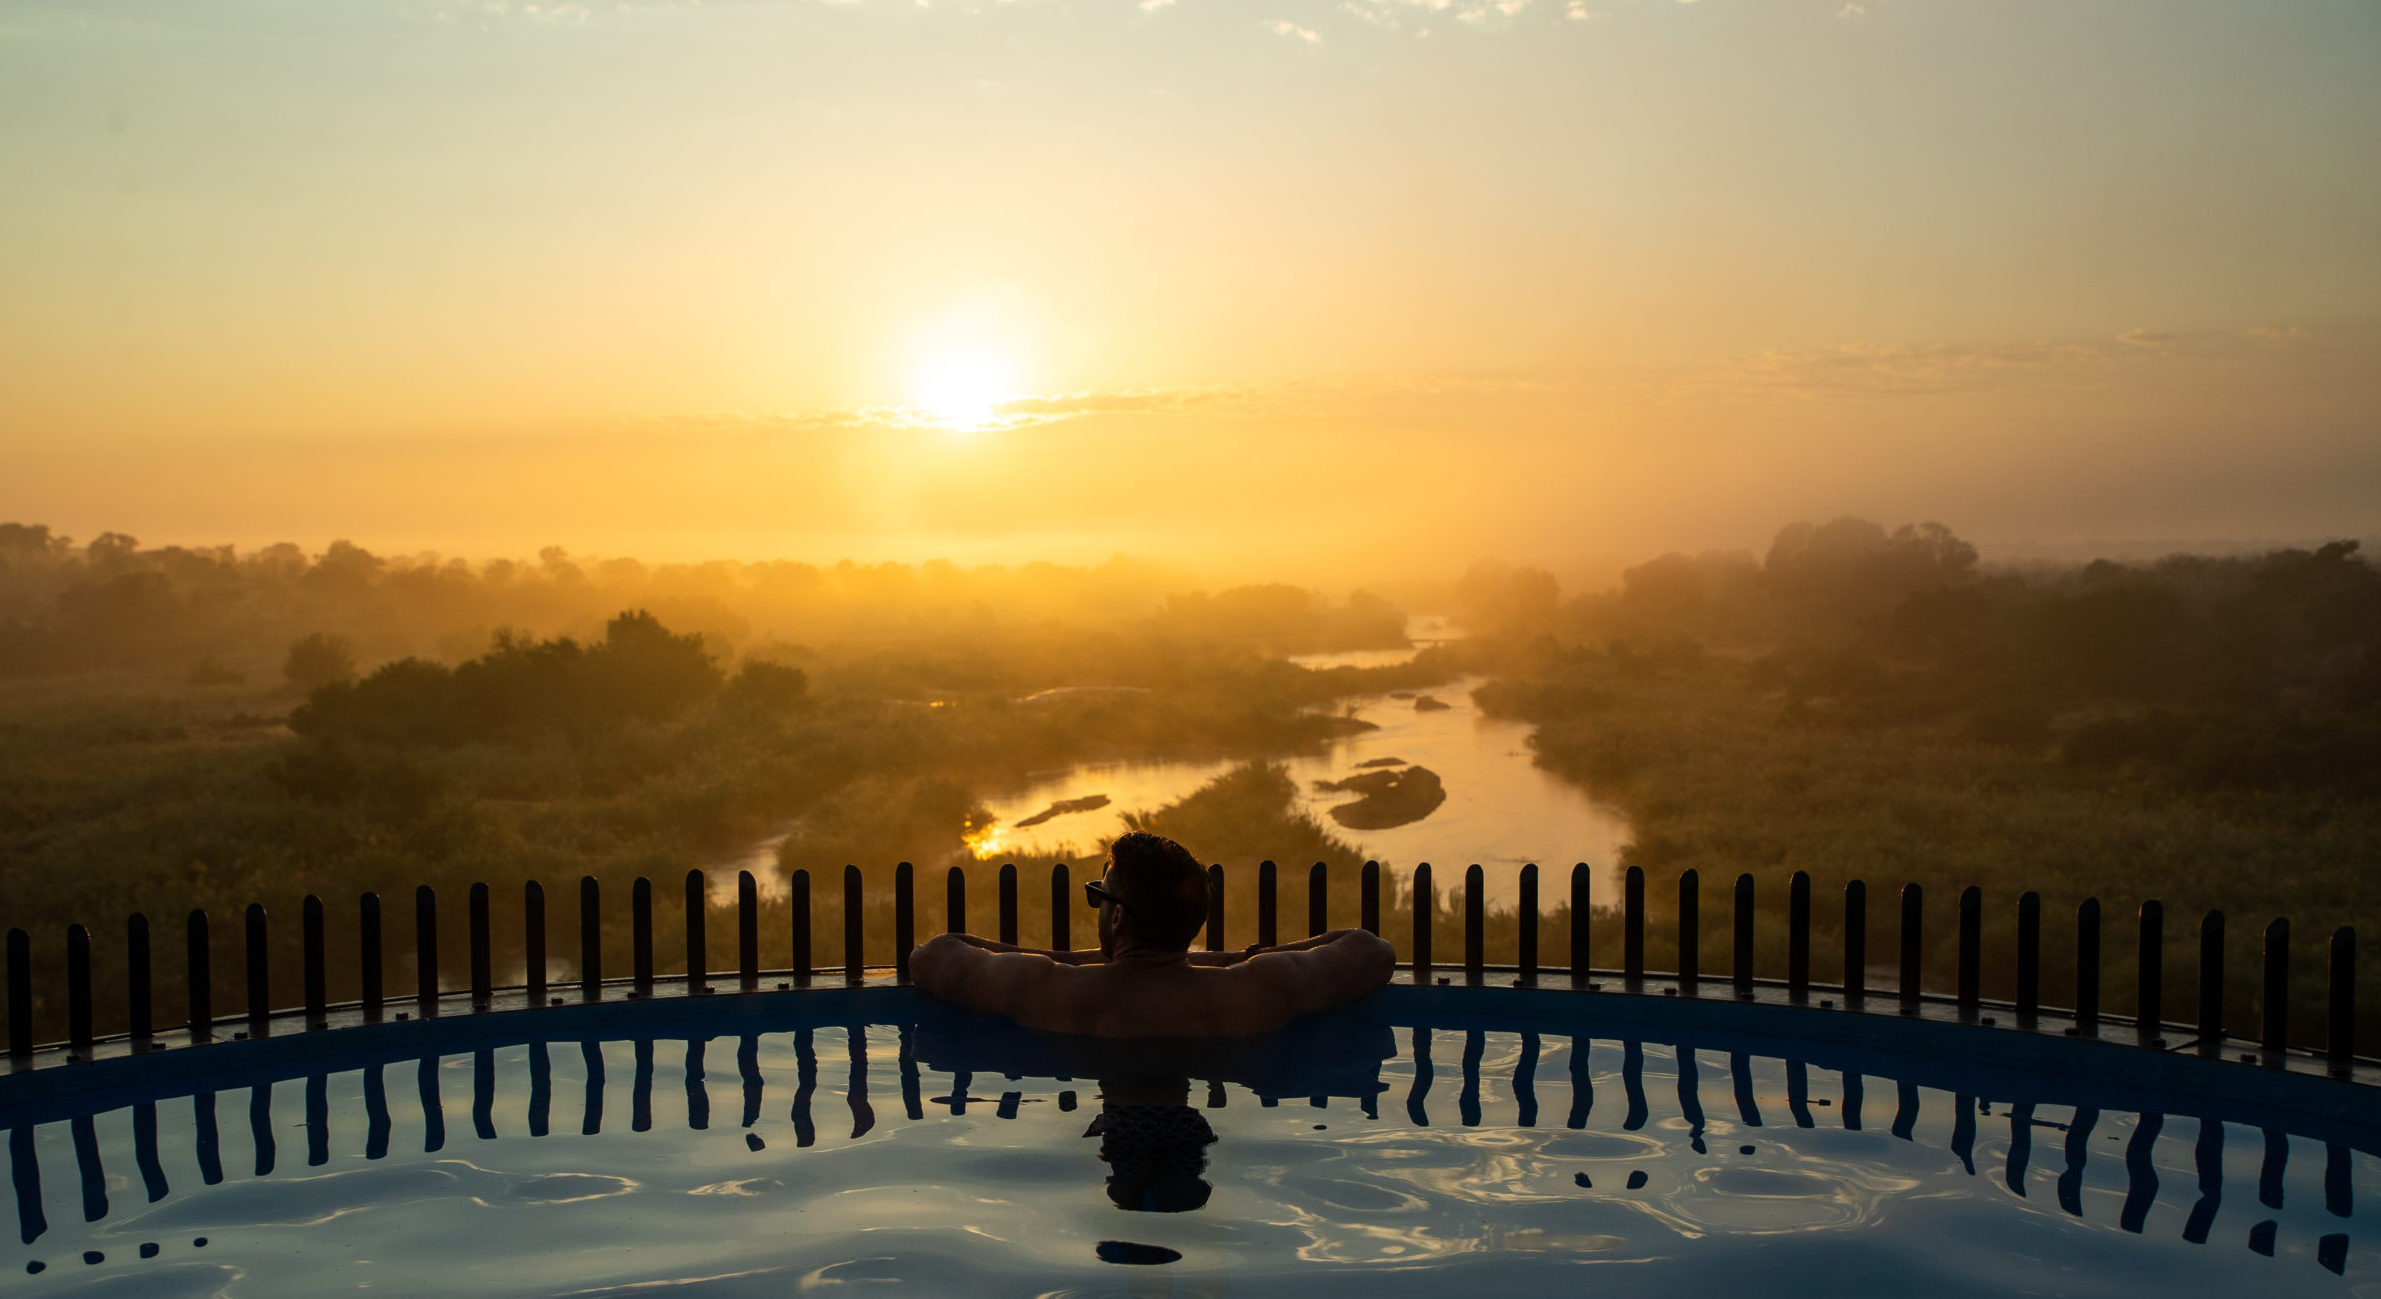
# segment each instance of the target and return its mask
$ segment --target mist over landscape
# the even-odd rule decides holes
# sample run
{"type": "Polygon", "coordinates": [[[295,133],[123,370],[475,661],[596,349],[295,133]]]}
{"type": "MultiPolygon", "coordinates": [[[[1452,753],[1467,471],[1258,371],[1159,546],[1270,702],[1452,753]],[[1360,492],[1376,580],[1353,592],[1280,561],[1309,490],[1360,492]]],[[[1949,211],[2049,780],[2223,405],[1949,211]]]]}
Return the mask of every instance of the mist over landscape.
{"type": "MultiPolygon", "coordinates": [[[[2155,899],[2173,916],[2172,1012],[2199,968],[2178,935],[2211,908],[2233,917],[2218,1003],[2255,1018],[2261,926],[2381,928],[2381,12],[2368,3],[2183,0],[1203,0],[579,5],[386,0],[20,3],[0,14],[0,921],[32,936],[34,1036],[64,1036],[63,932],[89,927],[103,1032],[124,1027],[126,920],[271,914],[273,987],[295,987],[301,909],[489,887],[514,935],[530,883],[552,894],[557,979],[583,879],[615,901],[596,939],[616,975],[631,941],[618,897],[649,880],[674,928],[688,871],[724,917],[749,870],[774,962],[842,935],[842,871],[863,873],[869,962],[892,962],[892,872],[960,873],[981,913],[1005,865],[1025,872],[1027,943],[1050,936],[1038,887],[1053,864],[1095,876],[1118,834],[1148,829],[1229,870],[1231,913],[1254,915],[1257,863],[1328,882],[1332,923],[1351,926],[1366,862],[1385,872],[1384,932],[1458,949],[1463,868],[1482,867],[1493,961],[1515,960],[1526,867],[1544,872],[1540,928],[1617,950],[1626,871],[1649,879],[1649,961],[1677,959],[1677,879],[1758,879],[1764,968],[1784,962],[1785,880],[1810,877],[1820,976],[1840,980],[1843,889],[1872,889],[1875,960],[1895,950],[1890,892],[1915,882],[1942,918],[1968,885],[1983,890],[1987,994],[2014,996],[2017,897],[2033,891],[2063,942],[2087,898],[2121,919],[2155,899]]],[[[2381,966],[2355,976],[2362,1031],[2381,1029],[2381,966]]],[[[2307,958],[2288,985],[2314,1006],[2327,971],[2307,958]]],[[[2111,1012],[2136,957],[2111,941],[2111,1012]]],[[[452,942],[430,984],[470,978],[452,942]]],[[[1707,903],[1704,952],[1731,932],[1707,903]]]]}

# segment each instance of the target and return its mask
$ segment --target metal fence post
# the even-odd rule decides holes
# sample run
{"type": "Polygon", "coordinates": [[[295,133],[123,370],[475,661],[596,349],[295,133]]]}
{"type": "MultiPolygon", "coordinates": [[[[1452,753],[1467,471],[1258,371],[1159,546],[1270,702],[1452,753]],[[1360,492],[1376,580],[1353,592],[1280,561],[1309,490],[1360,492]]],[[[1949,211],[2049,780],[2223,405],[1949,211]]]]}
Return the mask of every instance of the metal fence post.
{"type": "Polygon", "coordinates": [[[1381,928],[1380,913],[1380,866],[1377,861],[1369,860],[1363,864],[1360,879],[1360,926],[1378,937],[1381,928]]]}
{"type": "Polygon", "coordinates": [[[1211,952],[1223,950],[1226,920],[1225,897],[1225,873],[1222,864],[1216,863],[1208,867],[1208,916],[1205,934],[1206,949],[1211,952]]]}
{"type": "Polygon", "coordinates": [[[1678,968],[1677,973],[1680,996],[1695,996],[1699,990],[1699,950],[1700,928],[1699,899],[1699,875],[1696,869],[1690,868],[1680,874],[1678,881],[1678,968]]]}
{"type": "Polygon", "coordinates": [[[799,986],[809,986],[814,963],[812,936],[812,898],[811,875],[805,867],[793,871],[789,884],[789,912],[790,960],[795,982],[799,986]]]}
{"type": "Polygon", "coordinates": [[[29,1060],[33,1053],[32,998],[30,967],[30,935],[22,928],[10,928],[7,937],[7,961],[9,1025],[9,1054],[13,1061],[29,1060]]]}
{"type": "Polygon", "coordinates": [[[1309,869],[1308,884],[1308,937],[1318,936],[1329,931],[1327,893],[1327,863],[1318,861],[1309,869]]]}
{"type": "Polygon", "coordinates": [[[2040,1003],[2040,927],[2041,901],[2038,893],[2028,890],[2019,897],[2016,942],[2016,1010],[2020,1026],[2031,1028],[2038,1014],[2040,1003]]]}
{"type": "Polygon", "coordinates": [[[2276,918],[2266,927],[2264,944],[2264,998],[2261,1025],[2261,1045],[2269,1057],[2268,1063],[2280,1064],[2286,1055],[2289,1044],[2289,923],[2287,918],[2276,918]]]}
{"type": "Polygon", "coordinates": [[[1464,967],[1467,980],[1475,983],[1479,981],[1484,965],[1484,889],[1482,868],[1476,863],[1467,867],[1465,878],[1464,925],[1464,967]]]}
{"type": "Polygon", "coordinates": [[[1630,989],[1635,991],[1641,984],[1644,972],[1645,912],[1644,877],[1642,868],[1630,866],[1624,875],[1624,916],[1623,920],[1624,976],[1630,989]]]}
{"type": "Polygon", "coordinates": [[[864,918],[861,871],[855,864],[847,864],[844,875],[845,975],[847,984],[856,984],[862,981],[865,969],[864,918]]]}
{"type": "Polygon", "coordinates": [[[327,1027],[327,986],[323,903],[317,895],[306,894],[301,903],[302,956],[302,977],[306,1027],[317,1030],[327,1027]]]}
{"type": "Polygon", "coordinates": [[[2101,909],[2097,898],[2088,898],[2079,904],[2077,916],[2076,983],[2076,1017],[2078,1035],[2097,1036],[2100,1014],[2100,974],[2101,909]]]}
{"type": "Polygon", "coordinates": [[[582,876],[580,884],[580,987],[583,1000],[592,1001],[599,999],[602,970],[600,883],[593,875],[582,876]]]}
{"type": "Polygon", "coordinates": [[[1856,1006],[1864,1000],[1866,987],[1867,940],[1866,923],[1866,894],[1864,881],[1854,879],[1846,884],[1844,904],[1845,914],[1843,939],[1844,955],[1843,992],[1848,1006],[1856,1006]]]}
{"type": "Polygon", "coordinates": [[[1958,963],[1957,986],[1958,1006],[1962,1019],[1972,1019],[1979,1013],[1981,1000],[1981,931],[1982,897],[1980,888],[1970,885],[1961,892],[1958,907],[1958,963]]]}
{"type": "Polygon", "coordinates": [[[915,935],[914,866],[909,861],[896,863],[894,887],[894,948],[896,982],[905,984],[910,981],[911,950],[916,946],[915,935]]]}
{"type": "Polygon", "coordinates": [[[648,998],[653,994],[654,980],[652,893],[650,878],[638,875],[632,883],[631,909],[633,997],[648,998]]]}
{"type": "Polygon", "coordinates": [[[1435,894],[1430,863],[1424,862],[1417,865],[1412,880],[1413,957],[1412,963],[1413,981],[1418,984],[1428,983],[1431,977],[1435,912],[1435,894]]]}
{"type": "Polygon", "coordinates": [[[1573,983],[1584,981],[1592,968],[1590,939],[1591,909],[1591,868],[1586,862],[1574,864],[1570,877],[1569,952],[1569,967],[1573,983]]]}
{"type": "Polygon", "coordinates": [[[708,992],[707,896],[707,878],[701,869],[689,869],[684,884],[685,985],[688,993],[696,995],[708,992]]]}
{"type": "Polygon", "coordinates": [[[1538,950],[1540,925],[1538,889],[1538,866],[1534,863],[1524,864],[1520,875],[1516,941],[1518,983],[1533,984],[1537,981],[1539,958],[1538,950]]]}
{"type": "Polygon", "coordinates": [[[416,921],[417,1011],[422,1018],[436,1017],[438,1009],[438,936],[435,892],[428,884],[416,888],[416,921]]]}
{"type": "Polygon", "coordinates": [[[2343,1076],[2349,1073],[2353,1065],[2355,1022],[2355,930],[2344,925],[2334,931],[2330,948],[2327,1050],[2331,1072],[2343,1076]]]}
{"type": "Polygon", "coordinates": [[[946,876],[946,932],[964,934],[968,932],[967,905],[967,881],[962,868],[954,866],[948,869],[946,876]]]}
{"type": "Polygon", "coordinates": [[[2162,1045],[2161,1030],[2163,1022],[2163,907],[2157,900],[2146,900],[2139,907],[2136,972],[2136,1017],[2137,1037],[2143,1045],[2162,1045]]]}
{"type": "Polygon", "coordinates": [[[251,1038],[268,1036],[271,1005],[267,914],[261,903],[252,903],[245,909],[245,970],[248,1006],[248,1031],[251,1038]]]}
{"type": "Polygon", "coordinates": [[[385,997],[382,940],[381,902],[376,893],[368,891],[359,896],[359,971],[362,1015],[365,1023],[379,1023],[383,1018],[385,997]]]}
{"type": "Polygon", "coordinates": [[[548,1005],[548,931],[545,894],[541,883],[533,879],[524,882],[523,895],[524,948],[528,1001],[533,1006],[548,1005]]]}
{"type": "Polygon", "coordinates": [[[1012,863],[1004,863],[999,870],[997,883],[999,941],[1013,946],[1017,944],[1019,930],[1018,877],[1016,866],[1012,863]]]}
{"type": "Polygon", "coordinates": [[[471,1000],[473,1011],[486,1011],[492,1004],[492,949],[490,891],[485,882],[474,882],[468,893],[468,937],[472,985],[471,1000]]]}
{"type": "Polygon", "coordinates": [[[132,1050],[137,1053],[154,1048],[153,980],[150,929],[145,914],[135,912],[127,918],[128,1027],[132,1050]]]}
{"type": "Polygon", "coordinates": [[[194,1044],[212,1041],[211,944],[209,919],[203,910],[194,909],[189,914],[186,924],[186,971],[187,1023],[190,1042],[194,1044]]]}
{"type": "Polygon", "coordinates": [[[757,879],[751,870],[740,870],[738,878],[738,969],[739,987],[746,992],[758,988],[760,966],[758,916],[757,879]]]}
{"type": "Polygon", "coordinates": [[[1796,870],[1789,879],[1789,919],[1788,983],[1790,996],[1799,1003],[1807,998],[1810,981],[1810,926],[1811,880],[1807,871],[1796,870]]]}
{"type": "Polygon", "coordinates": [[[1050,884],[1051,921],[1050,926],[1051,946],[1054,951],[1071,951],[1071,930],[1072,904],[1071,873],[1066,862],[1058,862],[1053,865],[1050,884]]]}
{"type": "Polygon", "coordinates": [[[2222,910],[2210,910],[2203,918],[2200,934],[2200,948],[2198,1006],[2198,1052],[2206,1056],[2220,1056],[2225,1035],[2224,975],[2225,961],[2225,919],[2222,910]]]}
{"type": "Polygon", "coordinates": [[[1257,945],[1269,948],[1278,944],[1276,866],[1272,860],[1263,860],[1258,864],[1257,879],[1257,945]]]}
{"type": "Polygon", "coordinates": [[[1899,999],[1901,1014],[1917,1014],[1921,1006],[1923,989],[1923,890],[1919,884],[1906,883],[1901,895],[1900,972],[1899,999]]]}
{"type": "Polygon", "coordinates": [[[1751,873],[1741,873],[1735,882],[1732,917],[1733,975],[1734,991],[1739,998],[1748,999],[1752,996],[1755,978],[1755,881],[1751,873]]]}
{"type": "Polygon", "coordinates": [[[93,1001],[90,934],[81,923],[68,926],[66,934],[66,966],[68,995],[69,1059],[79,1061],[91,1060],[93,1050],[93,1001]]]}

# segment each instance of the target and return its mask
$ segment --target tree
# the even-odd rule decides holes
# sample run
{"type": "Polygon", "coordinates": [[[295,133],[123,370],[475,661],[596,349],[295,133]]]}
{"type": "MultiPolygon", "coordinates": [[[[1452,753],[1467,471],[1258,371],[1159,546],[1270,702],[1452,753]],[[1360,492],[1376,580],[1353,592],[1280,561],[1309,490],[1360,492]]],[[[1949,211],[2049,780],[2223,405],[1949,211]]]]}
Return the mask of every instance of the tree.
{"type": "Polygon", "coordinates": [[[314,632],[292,643],[284,667],[284,676],[294,686],[310,692],[326,685],[354,680],[357,672],[353,645],[346,637],[331,633],[314,632]]]}

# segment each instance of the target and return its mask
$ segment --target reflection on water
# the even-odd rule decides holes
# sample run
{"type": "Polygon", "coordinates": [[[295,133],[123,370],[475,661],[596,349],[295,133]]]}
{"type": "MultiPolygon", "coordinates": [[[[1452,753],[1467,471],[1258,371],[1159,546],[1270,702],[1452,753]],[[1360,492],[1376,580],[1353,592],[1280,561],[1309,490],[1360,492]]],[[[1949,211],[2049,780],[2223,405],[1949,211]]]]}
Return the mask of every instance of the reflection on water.
{"type": "MultiPolygon", "coordinates": [[[[1450,707],[1440,711],[1416,711],[1411,701],[1378,694],[1345,700],[1381,729],[1345,737],[1324,753],[1283,758],[1308,814],[1400,873],[1420,862],[1432,862],[1443,879],[1460,879],[1459,866],[1481,863],[1490,906],[1515,903],[1519,867],[1532,862],[1562,867],[1581,860],[1616,873],[1620,849],[1632,840],[1623,814],[1534,765],[1528,745],[1530,724],[1483,716],[1469,697],[1482,678],[1465,678],[1431,692],[1450,707]],[[1314,782],[1343,780],[1381,757],[1427,767],[1443,780],[1447,800],[1422,821],[1387,829],[1344,832],[1328,816],[1331,806],[1353,800],[1351,793],[1318,791],[1314,782]]],[[[1062,846],[1080,848],[1125,831],[1122,815],[1174,802],[1237,764],[1220,761],[1083,764],[983,797],[999,824],[980,852],[992,859],[1030,861],[1054,857],[1062,846]],[[1110,797],[1105,808],[1060,816],[1020,831],[1014,825],[1060,802],[1101,794],[1110,797]]]]}
{"type": "Polygon", "coordinates": [[[612,1294],[701,1280],[707,1292],[778,1294],[805,1278],[890,1280],[948,1290],[1098,1283],[1114,1263],[1262,1290],[1357,1284],[1396,1291],[1555,1283],[1548,1266],[1619,1262],[1663,1268],[1657,1289],[1709,1284],[1817,1294],[1881,1266],[1925,1293],[2357,1292],[2381,1278],[2351,1237],[2372,1234],[2372,1152],[2239,1122],[1938,1090],[1898,1078],[1725,1049],[1464,1026],[1311,1021],[1292,1038],[1221,1054],[1118,1057],[945,1015],[903,1023],[822,1025],[686,1039],[529,1041],[419,1060],[384,1061],[102,1109],[18,1117],[8,1139],[17,1239],[1,1262],[29,1295],[135,1282],[144,1294],[213,1293],[237,1275],[240,1293],[317,1294],[333,1286],[428,1292],[612,1294]]]}

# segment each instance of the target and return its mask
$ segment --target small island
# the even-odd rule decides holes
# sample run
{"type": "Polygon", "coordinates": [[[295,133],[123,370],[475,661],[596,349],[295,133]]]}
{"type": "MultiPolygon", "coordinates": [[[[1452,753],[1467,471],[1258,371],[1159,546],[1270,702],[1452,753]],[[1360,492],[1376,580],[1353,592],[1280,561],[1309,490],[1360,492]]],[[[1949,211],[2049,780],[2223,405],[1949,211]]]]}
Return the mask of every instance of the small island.
{"type": "Polygon", "coordinates": [[[1426,767],[1411,766],[1402,771],[1371,770],[1334,782],[1317,782],[1318,789],[1361,794],[1358,800],[1329,808],[1330,814],[1341,826],[1359,830],[1381,830],[1409,824],[1425,819],[1446,800],[1442,779],[1426,767]]]}

